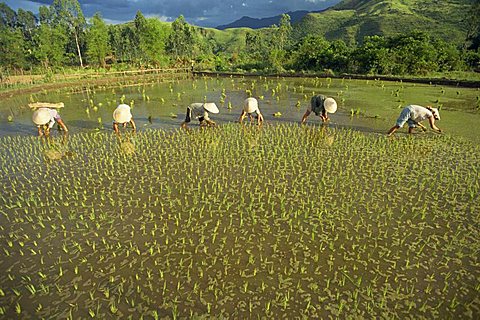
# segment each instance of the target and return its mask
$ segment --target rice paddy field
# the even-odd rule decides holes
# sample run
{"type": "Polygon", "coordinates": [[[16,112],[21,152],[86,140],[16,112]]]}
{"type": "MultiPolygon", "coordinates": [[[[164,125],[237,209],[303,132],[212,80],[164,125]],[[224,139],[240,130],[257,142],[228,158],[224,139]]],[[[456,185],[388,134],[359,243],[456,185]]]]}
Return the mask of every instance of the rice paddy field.
{"type": "MultiPolygon", "coordinates": [[[[441,121],[436,124],[450,135],[463,137],[480,144],[480,135],[477,127],[480,120],[480,89],[381,81],[321,78],[276,78],[254,77],[222,78],[198,77],[193,79],[167,81],[163,79],[153,83],[131,82],[113,83],[108,86],[95,86],[84,83],[72,88],[27,95],[14,95],[8,99],[0,100],[0,135],[19,135],[30,136],[37,133],[31,121],[32,113],[27,104],[31,102],[64,102],[66,107],[60,110],[60,114],[72,133],[97,131],[112,133],[112,112],[119,103],[131,104],[134,118],[140,130],[145,129],[173,130],[179,127],[185,116],[186,107],[193,102],[214,102],[220,107],[220,114],[212,115],[212,119],[221,124],[238,121],[245,98],[252,96],[258,99],[260,108],[268,123],[284,123],[299,122],[309,103],[312,95],[320,93],[335,98],[340,108],[331,118],[330,127],[353,129],[365,132],[384,133],[394,124],[403,107],[409,104],[430,105],[438,107],[441,112],[441,121]]],[[[312,116],[308,119],[308,124],[319,124],[319,118],[312,116]]]]}
{"type": "Polygon", "coordinates": [[[84,93],[46,93],[42,96],[11,98],[13,121],[1,124],[4,133],[0,137],[0,184],[0,319],[244,319],[249,318],[272,319],[372,319],[478,319],[480,315],[480,143],[465,127],[480,117],[475,104],[478,90],[429,86],[395,83],[361,83],[351,80],[295,79],[235,79],[225,78],[89,90],[90,102],[84,93]],[[440,126],[446,134],[427,133],[408,136],[402,132],[388,139],[384,132],[393,125],[404,99],[409,101],[415,97],[442,104],[440,126]],[[50,138],[37,138],[22,101],[61,98],[67,105],[61,113],[72,133],[65,136],[55,131],[50,138]],[[178,128],[186,104],[202,100],[216,101],[222,112],[211,117],[219,124],[216,128],[183,130],[178,128]],[[310,117],[306,126],[297,125],[313,91],[334,95],[341,106],[329,125],[320,127],[318,118],[310,117]],[[124,130],[119,137],[111,133],[111,111],[120,100],[131,102],[139,129],[135,135],[124,130]],[[258,98],[268,123],[262,127],[236,124],[242,100],[250,94],[258,98]],[[68,102],[90,115],[82,122],[68,102]]]}

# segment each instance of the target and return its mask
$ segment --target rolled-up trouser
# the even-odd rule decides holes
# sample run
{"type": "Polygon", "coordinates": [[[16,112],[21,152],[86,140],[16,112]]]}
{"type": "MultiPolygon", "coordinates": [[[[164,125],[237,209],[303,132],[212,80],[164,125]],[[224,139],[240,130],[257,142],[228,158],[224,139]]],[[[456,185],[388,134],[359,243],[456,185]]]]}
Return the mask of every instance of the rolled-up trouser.
{"type": "Polygon", "coordinates": [[[185,123],[187,123],[191,122],[191,118],[192,112],[190,107],[187,107],[185,121],[185,123]]]}
{"type": "Polygon", "coordinates": [[[47,124],[49,129],[52,129],[56,121],[58,123],[59,120],[61,120],[61,118],[58,112],[55,110],[52,115],[53,115],[53,116],[49,122],[47,124]]]}
{"type": "Polygon", "coordinates": [[[417,123],[412,119],[413,113],[412,107],[410,106],[406,106],[402,111],[399,117],[396,122],[396,125],[400,128],[402,128],[407,121],[409,128],[415,128],[417,125],[417,123]]]}
{"type": "MultiPolygon", "coordinates": [[[[192,111],[190,107],[187,107],[186,115],[185,119],[185,123],[187,123],[191,122],[192,115],[192,111]]],[[[200,123],[204,121],[205,120],[204,116],[199,117],[198,119],[200,123]]]]}
{"type": "Polygon", "coordinates": [[[254,119],[258,119],[259,115],[260,114],[256,111],[253,112],[249,113],[248,112],[248,116],[254,118],[254,119]]]}
{"type": "Polygon", "coordinates": [[[47,124],[49,129],[52,129],[55,123],[56,122],[54,118],[52,118],[47,124]]]}

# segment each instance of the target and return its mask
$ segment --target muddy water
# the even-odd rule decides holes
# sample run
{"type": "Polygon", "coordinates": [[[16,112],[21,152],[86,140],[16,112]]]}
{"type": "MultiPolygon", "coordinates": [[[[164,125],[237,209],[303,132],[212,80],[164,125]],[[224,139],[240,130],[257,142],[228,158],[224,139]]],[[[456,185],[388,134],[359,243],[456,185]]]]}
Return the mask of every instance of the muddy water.
{"type": "MultiPolygon", "coordinates": [[[[0,318],[204,318],[208,317],[242,319],[262,315],[266,318],[361,318],[366,314],[391,318],[438,318],[441,313],[450,318],[478,318],[478,234],[479,146],[449,135],[477,140],[476,90],[365,81],[298,79],[201,79],[139,86],[95,89],[76,93],[61,91],[31,96],[20,96],[1,102],[0,174],[0,244],[0,318]],[[299,122],[313,92],[336,97],[340,110],[331,116],[330,127],[351,128],[362,132],[279,125],[264,130],[227,123],[237,121],[243,100],[250,94],[258,98],[268,124],[299,122]],[[383,137],[406,103],[427,103],[443,104],[439,125],[447,134],[418,134],[417,139],[405,139],[404,128],[394,140],[383,137]],[[65,101],[61,114],[72,133],[65,138],[55,130],[52,139],[36,139],[30,110],[24,107],[28,101],[65,101]],[[177,131],[188,103],[205,100],[217,102],[221,113],[211,117],[222,126],[219,130],[198,130],[198,123],[192,123],[192,135],[177,131]],[[141,134],[114,136],[111,129],[112,111],[121,100],[131,104],[141,134]],[[11,111],[13,122],[5,120],[11,111]]],[[[309,117],[308,126],[320,124],[319,118],[309,117]]]]}
{"type": "MultiPolygon", "coordinates": [[[[260,107],[268,124],[274,124],[280,122],[299,122],[313,93],[320,93],[334,97],[339,105],[339,110],[331,118],[329,126],[352,129],[383,134],[393,125],[404,105],[412,104],[441,106],[441,121],[436,124],[448,134],[465,137],[480,144],[479,131],[476,126],[480,121],[479,103],[480,93],[479,88],[475,89],[395,82],[341,79],[273,78],[253,77],[255,78],[204,78],[119,87],[104,87],[80,91],[72,89],[66,89],[32,95],[20,95],[0,101],[0,135],[35,135],[36,131],[31,121],[31,112],[27,106],[29,101],[65,102],[65,108],[59,111],[72,133],[90,131],[112,131],[112,113],[117,104],[123,102],[133,105],[133,114],[139,130],[152,129],[163,129],[170,130],[178,127],[184,118],[186,106],[193,102],[211,101],[216,102],[220,109],[220,114],[210,116],[219,124],[238,121],[243,100],[251,94],[259,100],[260,107]],[[273,116],[280,111],[281,116],[273,116]]],[[[320,124],[319,117],[310,116],[307,123],[311,125],[320,124]]],[[[198,123],[194,121],[192,127],[198,127],[198,123]]],[[[407,129],[402,129],[398,134],[403,134],[407,129]]]]}

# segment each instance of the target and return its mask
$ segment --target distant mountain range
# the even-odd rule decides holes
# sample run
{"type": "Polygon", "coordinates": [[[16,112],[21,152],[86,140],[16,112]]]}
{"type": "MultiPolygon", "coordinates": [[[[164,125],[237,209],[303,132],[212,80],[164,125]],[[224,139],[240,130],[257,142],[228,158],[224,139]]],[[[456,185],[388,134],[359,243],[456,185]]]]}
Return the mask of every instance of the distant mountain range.
{"type": "MultiPolygon", "coordinates": [[[[243,16],[243,17],[229,24],[217,26],[216,29],[222,30],[230,28],[241,28],[245,27],[253,29],[257,29],[262,28],[269,27],[275,24],[278,25],[281,18],[281,14],[276,16],[263,18],[252,18],[247,16],[243,16]]],[[[312,13],[318,13],[323,11],[313,11],[313,12],[302,10],[286,12],[290,16],[292,24],[296,23],[302,20],[307,14],[312,13]]]]}

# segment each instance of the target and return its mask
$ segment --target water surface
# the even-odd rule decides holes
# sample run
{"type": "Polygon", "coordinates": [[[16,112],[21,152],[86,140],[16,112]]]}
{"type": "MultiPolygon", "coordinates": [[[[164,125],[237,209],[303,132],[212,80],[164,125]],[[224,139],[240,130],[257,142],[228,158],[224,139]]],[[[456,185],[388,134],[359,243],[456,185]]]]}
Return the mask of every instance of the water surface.
{"type": "MultiPolygon", "coordinates": [[[[71,89],[48,92],[32,95],[20,95],[0,101],[0,135],[35,135],[36,131],[31,121],[31,110],[27,107],[28,101],[64,102],[66,107],[61,110],[61,115],[72,133],[90,131],[112,131],[112,112],[119,103],[124,102],[133,105],[133,115],[140,131],[147,128],[171,130],[178,127],[184,118],[186,106],[194,102],[210,101],[216,102],[220,109],[220,114],[210,116],[219,124],[237,121],[240,114],[243,100],[251,95],[257,98],[267,123],[299,122],[313,94],[321,93],[335,98],[340,106],[338,112],[331,117],[330,127],[351,128],[367,132],[384,133],[393,125],[402,108],[407,104],[433,105],[441,108],[441,120],[436,124],[448,134],[465,137],[476,142],[480,142],[479,131],[476,126],[480,121],[479,103],[480,91],[476,89],[396,82],[340,79],[284,78],[245,77],[241,78],[205,78],[199,77],[194,79],[119,87],[104,87],[75,92],[71,89]],[[8,122],[8,115],[13,115],[13,122],[8,122]],[[272,115],[279,112],[282,116],[276,117],[272,115]]],[[[308,120],[308,124],[320,124],[320,119],[312,115],[308,120]]],[[[192,127],[198,126],[198,122],[192,122],[192,127]]],[[[399,134],[407,132],[405,127],[399,134]]]]}

